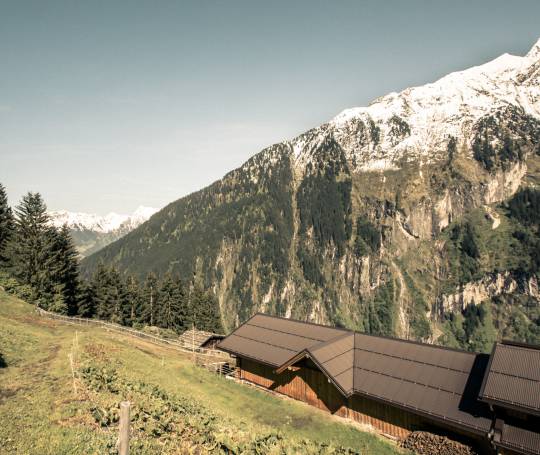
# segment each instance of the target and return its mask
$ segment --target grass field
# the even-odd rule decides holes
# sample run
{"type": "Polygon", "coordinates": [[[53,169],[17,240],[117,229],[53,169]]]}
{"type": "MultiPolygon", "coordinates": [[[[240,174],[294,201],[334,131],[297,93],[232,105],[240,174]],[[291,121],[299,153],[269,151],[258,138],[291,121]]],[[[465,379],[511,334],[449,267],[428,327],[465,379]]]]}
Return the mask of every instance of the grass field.
{"type": "Polygon", "coordinates": [[[192,364],[189,356],[139,340],[108,332],[102,329],[81,327],[40,318],[31,306],[0,291],[0,454],[98,454],[115,453],[114,445],[117,433],[116,410],[120,401],[127,399],[133,402],[134,439],[131,453],[343,453],[384,454],[404,453],[392,443],[374,434],[361,431],[356,427],[302,403],[276,397],[264,392],[217,376],[192,364]],[[77,377],[75,392],[68,355],[73,351],[76,357],[77,377]],[[78,347],[73,349],[76,331],[78,347]]]}

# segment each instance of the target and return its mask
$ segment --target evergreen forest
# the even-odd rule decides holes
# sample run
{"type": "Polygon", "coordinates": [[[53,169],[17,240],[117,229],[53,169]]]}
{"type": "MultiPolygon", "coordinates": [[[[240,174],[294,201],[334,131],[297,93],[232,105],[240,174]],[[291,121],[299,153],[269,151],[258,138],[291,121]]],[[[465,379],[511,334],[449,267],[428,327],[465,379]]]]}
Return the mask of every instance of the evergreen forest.
{"type": "Polygon", "coordinates": [[[50,224],[45,202],[39,193],[28,192],[13,209],[9,206],[5,187],[0,183],[0,285],[7,291],[43,309],[65,315],[95,318],[137,328],[154,327],[180,333],[191,328],[219,333],[223,331],[218,303],[212,292],[203,288],[195,276],[191,282],[182,281],[178,276],[167,273],[160,277],[151,271],[142,282],[130,275],[120,273],[116,267],[101,263],[89,278],[83,278],[79,272],[79,259],[67,226],[56,228],[50,224]]]}

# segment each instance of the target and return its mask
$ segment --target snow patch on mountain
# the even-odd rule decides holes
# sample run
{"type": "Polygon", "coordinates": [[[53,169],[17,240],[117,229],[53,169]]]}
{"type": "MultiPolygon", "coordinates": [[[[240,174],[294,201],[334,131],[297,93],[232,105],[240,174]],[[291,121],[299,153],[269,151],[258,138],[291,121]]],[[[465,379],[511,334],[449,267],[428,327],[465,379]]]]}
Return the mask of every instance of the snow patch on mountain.
{"type": "Polygon", "coordinates": [[[404,162],[414,161],[424,165],[447,155],[448,142],[452,137],[460,141],[459,145],[469,145],[476,122],[483,117],[505,107],[516,107],[532,117],[540,118],[540,39],[525,56],[504,54],[485,64],[449,74],[434,82],[423,86],[408,88],[399,93],[393,92],[376,99],[366,107],[358,107],[344,110],[329,122],[288,142],[296,167],[303,169],[311,160],[311,155],[318,151],[317,145],[322,143],[326,137],[333,137],[344,151],[356,171],[364,171],[398,169],[404,162]]]}
{"type": "Polygon", "coordinates": [[[105,234],[120,230],[128,232],[134,229],[149,219],[149,218],[159,210],[151,207],[139,206],[132,215],[119,214],[112,212],[104,216],[93,214],[77,212],[71,212],[63,210],[48,212],[53,226],[60,227],[66,224],[71,230],[80,231],[90,231],[105,234]]]}

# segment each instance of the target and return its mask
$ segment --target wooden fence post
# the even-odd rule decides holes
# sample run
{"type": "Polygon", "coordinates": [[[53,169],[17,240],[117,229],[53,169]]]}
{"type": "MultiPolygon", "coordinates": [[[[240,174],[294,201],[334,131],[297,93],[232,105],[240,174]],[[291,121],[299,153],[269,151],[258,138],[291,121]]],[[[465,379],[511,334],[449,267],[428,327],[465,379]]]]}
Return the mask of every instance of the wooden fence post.
{"type": "Polygon", "coordinates": [[[72,378],[73,384],[74,394],[77,395],[77,391],[75,373],[75,369],[74,365],[73,352],[72,352],[68,354],[68,357],[70,361],[71,370],[72,374],[72,378]]]}
{"type": "Polygon", "coordinates": [[[130,426],[130,402],[124,401],[120,403],[120,412],[119,435],[119,455],[129,455],[129,448],[130,426]]]}

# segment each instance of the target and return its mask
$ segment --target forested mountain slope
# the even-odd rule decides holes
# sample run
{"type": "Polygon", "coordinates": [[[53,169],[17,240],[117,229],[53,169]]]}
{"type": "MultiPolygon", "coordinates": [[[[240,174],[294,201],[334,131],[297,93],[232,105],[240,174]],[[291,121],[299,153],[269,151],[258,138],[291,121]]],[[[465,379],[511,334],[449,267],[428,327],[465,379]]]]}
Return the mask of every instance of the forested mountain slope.
{"type": "Polygon", "coordinates": [[[434,83],[383,96],[366,107],[346,110],[330,121],[291,140],[270,146],[211,186],[169,204],[139,228],[82,262],[87,274],[101,261],[112,262],[127,272],[142,275],[149,271],[178,273],[185,278],[196,276],[216,291],[225,327],[229,329],[257,311],[346,326],[364,331],[421,339],[483,350],[498,329],[504,336],[531,341],[540,339],[538,276],[538,184],[540,177],[540,41],[523,57],[504,55],[488,63],[443,77],[434,83]]]}

